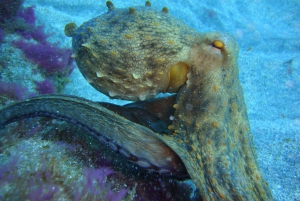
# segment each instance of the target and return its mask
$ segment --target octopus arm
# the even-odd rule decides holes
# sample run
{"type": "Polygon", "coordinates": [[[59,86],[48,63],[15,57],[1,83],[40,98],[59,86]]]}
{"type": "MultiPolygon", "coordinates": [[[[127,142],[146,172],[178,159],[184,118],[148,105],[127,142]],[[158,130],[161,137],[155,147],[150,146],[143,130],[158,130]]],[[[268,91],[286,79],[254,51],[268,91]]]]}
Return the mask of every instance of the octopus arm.
{"type": "Polygon", "coordinates": [[[57,95],[46,95],[25,100],[3,108],[0,111],[0,129],[10,123],[17,121],[21,119],[41,116],[64,120],[84,129],[92,136],[96,139],[105,144],[115,151],[120,153],[128,160],[146,169],[155,170],[162,174],[175,175],[186,175],[186,170],[184,165],[178,155],[161,140],[157,136],[153,131],[141,125],[135,123],[109,110],[97,103],[73,96],[57,95]]]}

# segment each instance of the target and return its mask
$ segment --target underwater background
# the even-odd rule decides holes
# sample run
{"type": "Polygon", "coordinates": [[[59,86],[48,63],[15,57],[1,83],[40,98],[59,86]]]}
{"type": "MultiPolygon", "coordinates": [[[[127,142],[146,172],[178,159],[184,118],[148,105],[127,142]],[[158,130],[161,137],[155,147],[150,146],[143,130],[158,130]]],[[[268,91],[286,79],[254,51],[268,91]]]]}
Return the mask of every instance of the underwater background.
{"type": "MultiPolygon", "coordinates": [[[[246,104],[260,167],[276,201],[300,201],[300,9],[300,2],[296,0],[281,1],[265,0],[244,1],[234,0],[214,0],[210,1],[186,0],[177,1],[163,0],[158,1],[152,0],[152,7],[159,9],[167,5],[170,14],[182,20],[189,26],[200,32],[209,32],[216,31],[227,32],[235,38],[240,46],[239,59],[238,59],[241,83],[244,89],[246,104]]],[[[70,57],[71,39],[64,36],[64,25],[74,21],[77,25],[108,11],[104,0],[25,0],[18,13],[10,17],[11,23],[1,20],[0,41],[0,99],[2,106],[18,100],[40,94],[59,93],[74,95],[97,101],[123,104],[129,101],[112,100],[94,89],[85,80],[70,57]],[[55,55],[61,55],[62,60],[56,61],[55,55]],[[36,51],[35,55],[27,53],[29,49],[36,51]],[[49,68],[40,69],[43,64],[49,68]]],[[[26,121],[1,132],[0,171],[0,200],[17,200],[23,196],[31,200],[51,200],[64,199],[79,200],[86,199],[97,200],[94,196],[110,190],[116,194],[102,198],[108,200],[116,200],[122,198],[127,191],[127,185],[116,185],[115,179],[120,183],[126,180],[116,172],[105,186],[103,177],[113,175],[112,170],[106,168],[114,165],[114,162],[107,162],[111,157],[110,152],[101,156],[104,161],[95,162],[95,151],[78,139],[59,139],[60,132],[80,132],[58,122],[52,122],[57,125],[46,131],[42,129],[49,124],[45,119],[40,122],[31,123],[26,121]],[[88,181],[93,179],[91,175],[97,175],[104,190],[89,189],[88,181]],[[60,186],[73,186],[68,189],[61,190],[60,186]],[[17,193],[13,189],[25,189],[21,191],[17,193]],[[85,197],[87,191],[90,191],[89,197],[85,197]],[[56,130],[57,134],[48,134],[56,130]],[[37,136],[40,131],[43,138],[37,136]],[[104,168],[93,169],[102,165],[104,168]],[[39,183],[38,187],[31,182],[39,183]],[[67,196],[73,193],[74,197],[67,196]]],[[[145,1],[131,0],[127,1],[113,0],[114,5],[119,8],[144,5],[145,1]]],[[[171,187],[177,190],[188,185],[192,186],[191,194],[186,196],[197,201],[191,182],[183,182],[171,187]]],[[[146,186],[147,180],[143,181],[134,178],[129,182],[146,186]]],[[[185,197],[170,198],[170,192],[161,192],[171,200],[184,200],[185,197]]],[[[1,5],[12,2],[1,0],[1,5]]],[[[167,184],[159,183],[163,190],[167,184]]]]}

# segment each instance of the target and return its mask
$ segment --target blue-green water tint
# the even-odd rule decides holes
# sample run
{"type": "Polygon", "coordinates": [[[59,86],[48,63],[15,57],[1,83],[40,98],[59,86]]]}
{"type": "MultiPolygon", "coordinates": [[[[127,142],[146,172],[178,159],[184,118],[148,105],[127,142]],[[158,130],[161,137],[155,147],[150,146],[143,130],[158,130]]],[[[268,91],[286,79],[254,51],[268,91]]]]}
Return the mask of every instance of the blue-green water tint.
{"type": "MultiPolygon", "coordinates": [[[[235,37],[240,46],[239,61],[240,77],[244,90],[252,130],[260,166],[271,189],[275,200],[300,200],[300,14],[300,3],[296,0],[283,1],[261,0],[250,1],[226,0],[201,1],[181,0],[173,1],[169,0],[153,1],[152,6],[160,9],[164,6],[169,7],[169,13],[181,19],[188,25],[201,32],[220,31],[227,32],[235,37]]],[[[49,40],[60,41],[62,47],[71,47],[70,38],[65,37],[63,31],[65,24],[72,21],[79,25],[93,17],[107,11],[105,1],[85,0],[64,1],[60,0],[27,0],[23,6],[34,6],[39,23],[44,24],[46,32],[53,33],[49,40]]],[[[88,85],[76,68],[71,76],[71,82],[66,87],[64,93],[71,94],[99,101],[112,101],[88,85]]],[[[143,5],[144,1],[128,1],[114,0],[114,6],[121,7],[138,6],[143,5]]],[[[122,104],[125,102],[117,102],[122,104]]]]}

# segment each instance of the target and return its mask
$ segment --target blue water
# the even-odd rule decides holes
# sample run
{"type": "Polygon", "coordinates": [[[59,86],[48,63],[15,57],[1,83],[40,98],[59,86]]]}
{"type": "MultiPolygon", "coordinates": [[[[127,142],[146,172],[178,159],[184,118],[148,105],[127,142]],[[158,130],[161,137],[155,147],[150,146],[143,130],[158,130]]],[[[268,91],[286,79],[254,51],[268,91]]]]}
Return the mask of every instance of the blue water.
{"type": "MultiPolygon", "coordinates": [[[[259,163],[275,199],[279,201],[291,201],[300,200],[300,2],[296,0],[281,1],[267,0],[242,1],[238,0],[214,0],[210,1],[186,0],[177,1],[165,0],[156,1],[152,0],[152,6],[160,9],[166,5],[169,9],[169,13],[181,19],[188,25],[201,32],[222,31],[233,35],[240,45],[239,61],[240,77],[244,89],[246,102],[259,163]]],[[[55,42],[59,41],[61,47],[71,47],[71,39],[64,36],[63,30],[66,23],[74,22],[78,25],[106,11],[105,1],[87,0],[26,0],[24,6],[35,6],[36,15],[39,23],[44,25],[47,33],[52,33],[49,40],[55,42]]],[[[96,91],[88,85],[76,68],[70,76],[70,83],[66,86],[64,93],[80,96],[97,101],[111,101],[110,99],[96,91]]],[[[119,7],[126,7],[143,5],[144,1],[128,1],[114,0],[114,6],[119,7]]],[[[125,103],[122,101],[113,101],[119,104],[125,103]]]]}

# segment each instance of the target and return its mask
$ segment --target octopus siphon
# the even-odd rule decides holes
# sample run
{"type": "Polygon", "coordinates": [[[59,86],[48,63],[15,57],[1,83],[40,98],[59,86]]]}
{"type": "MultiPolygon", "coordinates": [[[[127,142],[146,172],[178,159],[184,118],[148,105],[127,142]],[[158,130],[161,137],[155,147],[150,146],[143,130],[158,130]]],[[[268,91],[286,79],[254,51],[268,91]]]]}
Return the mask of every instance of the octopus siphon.
{"type": "Polygon", "coordinates": [[[108,12],[86,22],[79,27],[74,23],[70,23],[65,26],[65,35],[72,38],[73,56],[79,69],[85,78],[94,88],[110,97],[138,101],[124,106],[94,102],[73,96],[59,95],[47,95],[31,98],[5,107],[0,110],[0,127],[24,118],[43,116],[65,120],[88,131],[89,135],[122,155],[128,160],[143,168],[169,175],[188,175],[195,184],[203,200],[273,200],[271,192],[259,168],[246,108],[242,87],[239,80],[237,59],[239,46],[230,35],[223,33],[200,33],[188,27],[184,23],[168,14],[168,10],[165,6],[161,11],[152,8],[148,0],[144,6],[121,9],[115,8],[112,2],[107,1],[108,12]],[[159,92],[171,92],[176,94],[166,98],[154,99],[159,92]]]}

